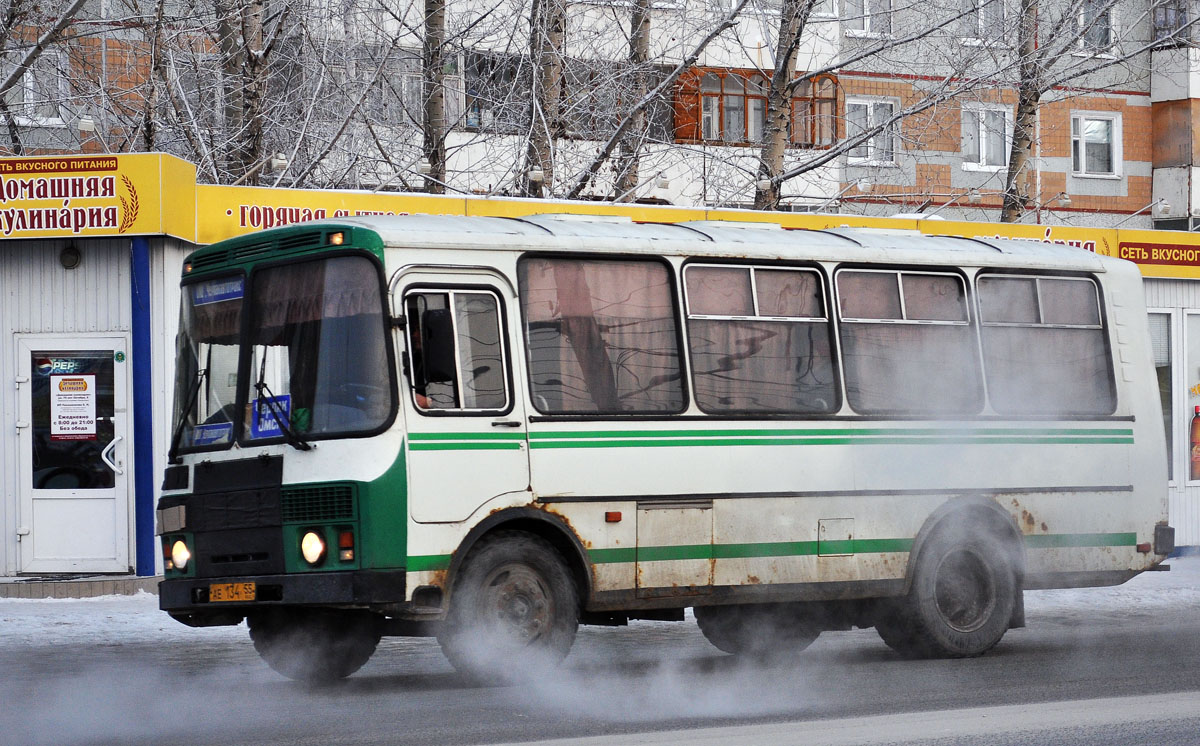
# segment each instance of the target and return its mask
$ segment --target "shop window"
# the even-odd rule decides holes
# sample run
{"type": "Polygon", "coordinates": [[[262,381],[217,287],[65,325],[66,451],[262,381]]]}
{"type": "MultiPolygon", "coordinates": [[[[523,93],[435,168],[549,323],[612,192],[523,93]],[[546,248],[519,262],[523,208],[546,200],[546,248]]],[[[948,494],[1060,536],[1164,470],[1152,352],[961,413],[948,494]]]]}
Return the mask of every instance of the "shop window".
{"type": "Polygon", "coordinates": [[[1173,465],[1174,457],[1172,420],[1173,416],[1172,357],[1172,313],[1148,313],[1149,327],[1149,336],[1160,395],[1167,446],[1168,468],[1168,478],[1172,481],[1175,477],[1173,465]]]}
{"type": "MultiPolygon", "coordinates": [[[[697,68],[682,77],[676,93],[675,108],[676,140],[683,142],[703,142],[733,145],[750,145],[761,143],[764,136],[770,80],[764,72],[749,70],[697,68]]],[[[788,137],[790,144],[796,147],[817,148],[829,147],[836,141],[837,81],[833,76],[821,75],[811,79],[797,82],[792,100],[788,137]]]]}

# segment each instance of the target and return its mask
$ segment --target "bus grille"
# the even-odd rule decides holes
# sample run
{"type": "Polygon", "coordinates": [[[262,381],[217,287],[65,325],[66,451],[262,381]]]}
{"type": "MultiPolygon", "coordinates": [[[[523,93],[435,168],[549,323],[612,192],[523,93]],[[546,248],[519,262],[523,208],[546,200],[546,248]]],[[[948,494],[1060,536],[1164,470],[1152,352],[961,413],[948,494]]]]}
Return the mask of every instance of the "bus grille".
{"type": "Polygon", "coordinates": [[[325,486],[284,488],[282,500],[283,518],[285,522],[310,522],[337,520],[348,520],[354,518],[354,488],[349,485],[323,485],[325,486]]]}

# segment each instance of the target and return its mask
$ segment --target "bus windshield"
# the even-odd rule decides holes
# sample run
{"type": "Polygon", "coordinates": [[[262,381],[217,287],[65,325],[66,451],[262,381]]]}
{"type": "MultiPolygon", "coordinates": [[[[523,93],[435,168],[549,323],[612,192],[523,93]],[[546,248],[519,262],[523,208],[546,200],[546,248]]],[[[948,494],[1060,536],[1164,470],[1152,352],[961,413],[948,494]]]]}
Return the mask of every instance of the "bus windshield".
{"type": "Polygon", "coordinates": [[[239,277],[207,281],[186,287],[178,349],[179,364],[176,391],[176,421],[181,422],[180,448],[198,448],[281,438],[300,443],[308,439],[370,433],[386,426],[394,407],[378,272],[368,258],[344,256],[272,267],[255,272],[246,283],[239,277]],[[242,332],[242,307],[249,316],[248,331],[242,332]],[[248,365],[238,371],[241,356],[248,356],[248,365]]]}

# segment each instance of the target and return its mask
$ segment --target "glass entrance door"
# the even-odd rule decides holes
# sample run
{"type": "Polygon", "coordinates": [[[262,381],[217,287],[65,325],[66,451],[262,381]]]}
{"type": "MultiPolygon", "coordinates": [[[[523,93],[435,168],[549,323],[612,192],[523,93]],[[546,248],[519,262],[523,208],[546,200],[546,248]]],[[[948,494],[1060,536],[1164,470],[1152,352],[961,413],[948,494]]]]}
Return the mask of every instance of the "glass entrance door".
{"type": "Polygon", "coordinates": [[[19,396],[20,490],[18,530],[21,573],[124,572],[129,570],[130,498],[125,463],[128,442],[126,408],[126,343],[124,338],[97,337],[78,339],[28,337],[19,339],[19,396]]]}

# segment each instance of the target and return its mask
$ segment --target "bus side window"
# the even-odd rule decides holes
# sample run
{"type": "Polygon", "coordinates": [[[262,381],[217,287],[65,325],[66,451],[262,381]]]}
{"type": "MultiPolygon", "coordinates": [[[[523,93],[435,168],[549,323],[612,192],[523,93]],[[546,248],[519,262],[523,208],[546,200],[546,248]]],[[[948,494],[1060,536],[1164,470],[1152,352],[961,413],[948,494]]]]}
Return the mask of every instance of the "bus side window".
{"type": "Polygon", "coordinates": [[[1001,414],[1110,414],[1116,406],[1112,367],[1100,311],[1098,290],[1090,278],[1016,275],[983,275],[977,281],[985,368],[992,407],[1001,414]]]}
{"type": "Polygon", "coordinates": [[[974,328],[971,324],[962,276],[947,272],[925,272],[864,269],[844,269],[836,275],[847,399],[856,412],[871,414],[924,413],[978,413],[983,407],[983,389],[974,328]]]}
{"type": "Polygon", "coordinates": [[[414,402],[419,410],[452,410],[491,411],[507,409],[509,401],[508,385],[498,299],[487,291],[450,290],[437,292],[421,291],[407,296],[409,376],[414,402]]]}

